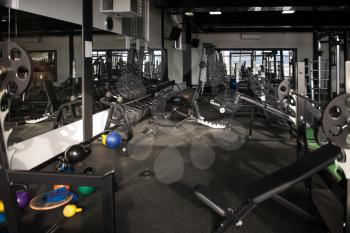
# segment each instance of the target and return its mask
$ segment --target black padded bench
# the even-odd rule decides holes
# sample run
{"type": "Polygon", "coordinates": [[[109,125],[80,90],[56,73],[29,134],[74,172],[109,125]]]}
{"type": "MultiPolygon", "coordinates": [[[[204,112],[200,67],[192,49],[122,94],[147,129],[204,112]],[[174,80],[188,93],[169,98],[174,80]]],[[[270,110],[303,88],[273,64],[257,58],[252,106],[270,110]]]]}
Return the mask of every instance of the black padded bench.
{"type": "Polygon", "coordinates": [[[195,193],[204,203],[221,216],[225,218],[225,219],[215,231],[215,233],[224,232],[232,228],[241,224],[242,218],[248,214],[258,204],[268,199],[276,197],[279,194],[287,190],[296,184],[308,178],[326,168],[333,163],[337,157],[341,155],[341,150],[339,147],[329,144],[319,148],[303,158],[292,164],[265,177],[253,185],[249,192],[247,200],[237,208],[228,208],[224,210],[208,198],[200,191],[200,187],[196,187],[195,193]]]}

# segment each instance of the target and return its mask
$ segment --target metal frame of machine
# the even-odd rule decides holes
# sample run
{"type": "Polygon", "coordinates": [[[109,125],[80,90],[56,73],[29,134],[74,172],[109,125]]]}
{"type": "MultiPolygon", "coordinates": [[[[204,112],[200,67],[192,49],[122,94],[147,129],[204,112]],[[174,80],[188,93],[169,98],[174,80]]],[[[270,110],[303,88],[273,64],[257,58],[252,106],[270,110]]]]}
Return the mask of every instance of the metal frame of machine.
{"type": "MultiPolygon", "coordinates": [[[[296,90],[289,93],[296,96],[297,108],[295,122],[297,137],[297,155],[298,161],[264,178],[253,187],[253,195],[249,196],[246,202],[235,209],[230,207],[225,210],[218,206],[212,201],[198,188],[194,191],[199,199],[225,219],[215,231],[217,233],[226,232],[226,230],[242,225],[242,219],[259,203],[269,198],[271,198],[291,210],[308,219],[316,219],[315,217],[285,199],[280,197],[279,193],[286,190],[299,182],[304,181],[309,195],[309,206],[313,203],[324,218],[325,209],[314,199],[314,195],[312,181],[312,175],[319,173],[328,186],[330,191],[335,195],[342,204],[343,208],[343,220],[336,226],[325,219],[324,221],[331,232],[338,233],[340,227],[344,233],[350,232],[350,162],[346,159],[349,154],[349,131],[347,118],[346,116],[350,113],[346,106],[350,105],[350,62],[346,62],[346,93],[338,96],[328,103],[327,107],[323,113],[322,118],[318,111],[313,100],[309,100],[306,93],[305,62],[298,63],[296,90]],[[307,124],[311,124],[306,117],[307,112],[310,112],[317,121],[322,120],[322,124],[329,141],[327,145],[322,146],[314,152],[309,153],[308,146],[306,140],[306,128],[307,124]],[[343,172],[345,176],[345,186],[332,182],[323,170],[334,162],[343,172]],[[340,109],[337,115],[331,110],[336,107],[340,109]]],[[[284,114],[280,114],[274,109],[250,98],[241,99],[260,108],[275,114],[277,116],[284,118],[284,114]]],[[[338,216],[334,213],[330,214],[338,216]]]]}

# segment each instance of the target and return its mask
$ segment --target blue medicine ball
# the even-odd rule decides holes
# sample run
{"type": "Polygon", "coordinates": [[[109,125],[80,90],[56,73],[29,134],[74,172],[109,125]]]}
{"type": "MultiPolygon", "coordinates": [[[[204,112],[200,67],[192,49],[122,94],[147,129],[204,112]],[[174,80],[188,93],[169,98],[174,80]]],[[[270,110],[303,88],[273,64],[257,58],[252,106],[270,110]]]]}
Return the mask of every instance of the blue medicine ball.
{"type": "Polygon", "coordinates": [[[109,133],[106,138],[106,146],[111,149],[115,149],[116,148],[121,144],[122,140],[122,138],[120,134],[114,131],[113,131],[109,133]]]}

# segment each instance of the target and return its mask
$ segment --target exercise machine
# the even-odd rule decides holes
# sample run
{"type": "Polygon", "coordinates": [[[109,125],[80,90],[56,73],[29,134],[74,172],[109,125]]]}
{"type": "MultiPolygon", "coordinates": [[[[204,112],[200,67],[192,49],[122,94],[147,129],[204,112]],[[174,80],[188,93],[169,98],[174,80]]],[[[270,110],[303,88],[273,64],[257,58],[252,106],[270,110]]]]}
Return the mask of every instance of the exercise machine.
{"type": "Polygon", "coordinates": [[[332,229],[341,229],[345,233],[350,232],[349,215],[350,212],[349,207],[350,198],[348,196],[350,174],[349,169],[350,164],[346,157],[349,155],[349,140],[347,140],[349,134],[348,119],[350,113],[347,108],[350,90],[349,82],[350,78],[350,62],[346,62],[346,93],[339,95],[329,102],[322,116],[322,125],[329,142],[305,156],[298,159],[298,161],[284,168],[265,177],[253,185],[245,202],[236,208],[231,207],[224,209],[208,198],[203,192],[200,186],[196,188],[195,193],[200,200],[225,219],[214,232],[224,232],[235,227],[241,226],[243,218],[259,204],[268,199],[273,199],[297,213],[310,220],[315,218],[305,211],[281,197],[279,194],[289,189],[298,183],[306,180],[313,175],[318,173],[334,163],[343,171],[346,181],[343,199],[343,220],[336,226],[332,229]]]}

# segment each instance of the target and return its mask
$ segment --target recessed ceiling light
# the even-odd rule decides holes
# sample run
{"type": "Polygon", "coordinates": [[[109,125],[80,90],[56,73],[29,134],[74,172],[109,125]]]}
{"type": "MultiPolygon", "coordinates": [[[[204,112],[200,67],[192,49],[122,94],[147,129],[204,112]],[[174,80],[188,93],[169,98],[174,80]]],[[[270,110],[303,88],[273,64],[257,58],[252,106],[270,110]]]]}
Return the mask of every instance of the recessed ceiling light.
{"type": "Polygon", "coordinates": [[[217,11],[210,11],[209,14],[212,15],[221,15],[221,11],[219,11],[215,10],[217,11]]]}
{"type": "Polygon", "coordinates": [[[295,13],[295,10],[291,9],[292,10],[284,10],[283,9],[282,14],[291,14],[295,13]]]}
{"type": "Polygon", "coordinates": [[[187,16],[194,16],[194,13],[192,12],[185,12],[184,14],[187,16]]]}
{"type": "Polygon", "coordinates": [[[262,7],[250,7],[249,6],[248,11],[262,11],[262,7]]]}

